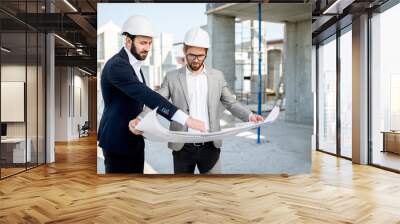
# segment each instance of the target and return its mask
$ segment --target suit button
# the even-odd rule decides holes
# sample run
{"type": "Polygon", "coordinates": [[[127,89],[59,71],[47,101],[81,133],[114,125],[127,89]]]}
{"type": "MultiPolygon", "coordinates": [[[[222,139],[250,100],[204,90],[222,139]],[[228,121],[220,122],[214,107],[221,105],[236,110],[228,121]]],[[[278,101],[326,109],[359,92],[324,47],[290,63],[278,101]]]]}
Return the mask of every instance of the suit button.
{"type": "Polygon", "coordinates": [[[187,112],[189,112],[189,109],[187,109],[187,112]]]}

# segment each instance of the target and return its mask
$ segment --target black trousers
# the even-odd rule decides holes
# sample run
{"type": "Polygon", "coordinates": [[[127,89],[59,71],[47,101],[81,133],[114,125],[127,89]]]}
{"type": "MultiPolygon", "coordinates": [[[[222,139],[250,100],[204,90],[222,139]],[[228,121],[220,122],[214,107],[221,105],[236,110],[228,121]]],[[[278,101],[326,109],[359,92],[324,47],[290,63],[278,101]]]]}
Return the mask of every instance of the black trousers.
{"type": "Polygon", "coordinates": [[[115,153],[112,149],[103,149],[104,160],[105,170],[106,173],[132,173],[143,174],[144,170],[144,162],[145,158],[144,147],[144,142],[141,143],[139,142],[132,151],[126,154],[115,153]]]}
{"type": "Polygon", "coordinates": [[[177,174],[193,174],[195,170],[196,164],[200,173],[205,173],[212,169],[216,163],[219,159],[220,155],[220,148],[215,147],[212,142],[207,142],[203,144],[199,143],[195,144],[189,143],[185,144],[183,148],[179,151],[173,151],[174,173],[177,174]]]}

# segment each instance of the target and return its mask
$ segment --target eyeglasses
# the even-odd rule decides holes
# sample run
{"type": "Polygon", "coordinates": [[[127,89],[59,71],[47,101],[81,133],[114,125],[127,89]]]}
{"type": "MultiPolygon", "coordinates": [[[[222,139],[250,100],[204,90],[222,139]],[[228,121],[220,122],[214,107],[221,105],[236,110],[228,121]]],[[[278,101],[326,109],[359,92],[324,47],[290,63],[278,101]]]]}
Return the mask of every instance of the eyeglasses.
{"type": "Polygon", "coordinates": [[[192,60],[198,59],[200,61],[204,60],[206,56],[207,55],[200,55],[188,54],[187,57],[188,59],[194,61],[192,60]]]}

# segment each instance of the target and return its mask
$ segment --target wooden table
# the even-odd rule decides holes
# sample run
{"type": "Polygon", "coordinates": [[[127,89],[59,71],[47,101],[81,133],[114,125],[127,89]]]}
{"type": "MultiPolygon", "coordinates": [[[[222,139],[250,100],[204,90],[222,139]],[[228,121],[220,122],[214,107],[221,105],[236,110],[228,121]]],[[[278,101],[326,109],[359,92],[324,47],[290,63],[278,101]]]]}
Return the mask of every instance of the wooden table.
{"type": "Polygon", "coordinates": [[[400,131],[384,131],[380,133],[383,133],[383,148],[382,152],[390,152],[398,154],[400,154],[400,131]]]}

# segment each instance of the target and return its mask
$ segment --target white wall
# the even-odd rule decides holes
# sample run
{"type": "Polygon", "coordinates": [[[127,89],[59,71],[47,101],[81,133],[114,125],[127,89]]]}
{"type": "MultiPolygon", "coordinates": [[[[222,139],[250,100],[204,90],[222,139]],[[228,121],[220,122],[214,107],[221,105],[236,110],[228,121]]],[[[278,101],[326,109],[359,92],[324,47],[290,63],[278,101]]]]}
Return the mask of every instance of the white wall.
{"type": "Polygon", "coordinates": [[[80,71],[75,68],[69,67],[56,67],[55,114],[56,125],[55,140],[58,141],[67,141],[79,138],[78,128],[78,124],[83,125],[85,121],[88,121],[88,78],[84,76],[80,71]],[[82,113],[80,113],[79,106],[81,106],[82,113]]]}
{"type": "Polygon", "coordinates": [[[77,138],[79,137],[78,128],[77,129],[78,124],[82,126],[86,120],[87,122],[88,120],[88,79],[89,78],[78,75],[75,72],[74,79],[74,96],[71,96],[71,99],[74,99],[74,103],[75,105],[73,109],[76,113],[72,113],[71,126],[71,130],[69,134],[70,135],[72,139],[77,138]],[[80,101],[81,107],[81,112],[80,114],[79,107],[79,99],[80,101]],[[80,99],[78,98],[79,94],[80,94],[80,99]],[[78,91],[80,90],[80,93],[78,91]]]}
{"type": "Polygon", "coordinates": [[[56,67],[55,70],[55,141],[67,141],[68,126],[67,125],[67,117],[69,116],[68,111],[68,102],[69,98],[68,93],[69,80],[68,73],[68,67],[56,67]]]}
{"type": "MultiPolygon", "coordinates": [[[[4,106],[1,108],[2,112],[11,113],[16,113],[15,109],[24,116],[26,111],[26,121],[24,117],[21,122],[7,122],[7,137],[12,138],[24,138],[25,134],[29,140],[32,153],[32,161],[36,161],[37,152],[39,155],[39,163],[44,163],[44,136],[45,132],[44,127],[45,124],[44,109],[44,75],[40,66],[38,67],[29,65],[27,66],[19,64],[3,64],[1,67],[2,82],[24,82],[26,85],[26,100],[22,99],[23,101],[19,108],[15,108],[4,106]]],[[[10,96],[4,95],[8,93],[3,91],[6,89],[2,89],[2,98],[10,98],[10,96]]],[[[24,95],[25,91],[24,89],[20,89],[18,93],[24,95]]]]}
{"type": "MultiPolygon", "coordinates": [[[[26,71],[30,74],[34,72],[36,73],[36,68],[32,66],[28,66],[15,64],[10,64],[8,65],[2,65],[1,68],[1,81],[13,81],[24,82],[26,83],[25,77],[26,75],[26,71]]],[[[24,137],[25,135],[25,130],[26,122],[7,122],[7,133],[8,137],[24,137]]],[[[36,96],[36,94],[30,94],[28,91],[27,95],[30,96],[36,96]]],[[[7,110],[7,108],[1,108],[1,110],[7,110]]],[[[31,118],[32,117],[28,117],[30,122],[31,118]]]]}

